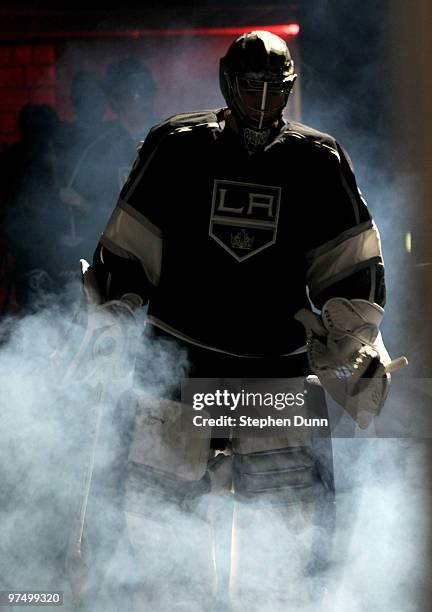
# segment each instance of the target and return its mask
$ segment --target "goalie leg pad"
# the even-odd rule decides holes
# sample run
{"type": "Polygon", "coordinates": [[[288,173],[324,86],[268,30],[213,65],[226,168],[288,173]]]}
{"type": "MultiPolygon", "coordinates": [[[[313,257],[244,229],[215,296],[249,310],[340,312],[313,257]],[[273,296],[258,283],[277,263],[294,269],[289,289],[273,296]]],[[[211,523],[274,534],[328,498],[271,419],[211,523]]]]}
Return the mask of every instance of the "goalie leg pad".
{"type": "MultiPolygon", "coordinates": [[[[307,426],[278,427],[274,435],[242,435],[233,441],[233,476],[236,495],[246,499],[258,498],[276,501],[276,503],[291,503],[321,495],[323,489],[333,492],[334,488],[332,450],[329,426],[305,427],[307,426]]],[[[272,389],[278,391],[285,389],[304,397],[304,404],[289,409],[289,416],[296,415],[315,420],[330,423],[324,392],[317,379],[309,377],[277,381],[272,381],[272,389]]],[[[288,416],[282,411],[279,416],[288,416]]]]}
{"type": "Polygon", "coordinates": [[[233,468],[233,477],[235,493],[238,498],[246,500],[259,500],[271,504],[287,504],[313,500],[322,486],[316,467],[314,459],[309,448],[300,447],[271,450],[245,455],[234,455],[233,468]]]}
{"type": "Polygon", "coordinates": [[[193,409],[174,401],[142,395],[138,399],[136,415],[128,459],[128,472],[125,489],[126,499],[126,507],[131,511],[143,512],[144,505],[149,512],[151,506],[157,513],[159,503],[163,505],[170,501],[182,506],[194,505],[195,501],[210,490],[210,480],[207,469],[210,451],[210,428],[203,428],[198,437],[192,427],[192,418],[184,418],[184,412],[193,409]]]}
{"type": "Polygon", "coordinates": [[[331,553],[332,530],[334,510],[333,492],[327,490],[319,479],[315,469],[315,463],[308,449],[279,449],[281,450],[234,457],[234,479],[237,498],[233,534],[233,551],[231,585],[231,598],[235,609],[259,612],[266,610],[309,609],[315,598],[316,584],[326,584],[323,572],[328,566],[331,553]]]}
{"type": "MultiPolygon", "coordinates": [[[[231,585],[231,597],[235,609],[247,609],[251,611],[297,609],[304,609],[316,604],[326,583],[331,555],[335,515],[333,467],[329,429],[312,434],[309,446],[293,446],[282,448],[271,448],[272,439],[266,441],[271,445],[269,450],[252,453],[240,453],[237,445],[233,460],[234,464],[233,475],[236,500],[231,585]]],[[[317,382],[308,379],[305,385],[308,414],[314,417],[329,417],[323,391],[317,382]]]]}

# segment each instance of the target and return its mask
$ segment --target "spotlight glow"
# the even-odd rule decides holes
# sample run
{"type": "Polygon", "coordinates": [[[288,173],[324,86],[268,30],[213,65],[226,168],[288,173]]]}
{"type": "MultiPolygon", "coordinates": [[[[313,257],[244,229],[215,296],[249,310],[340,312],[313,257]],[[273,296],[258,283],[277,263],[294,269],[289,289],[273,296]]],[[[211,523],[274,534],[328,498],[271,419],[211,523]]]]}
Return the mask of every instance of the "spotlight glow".
{"type": "Polygon", "coordinates": [[[405,236],[405,248],[407,253],[411,253],[412,247],[412,237],[411,232],[407,232],[405,236]]]}
{"type": "Polygon", "coordinates": [[[2,35],[5,40],[26,39],[42,39],[46,40],[59,39],[102,39],[125,38],[139,39],[144,37],[203,36],[239,36],[246,32],[257,30],[266,30],[281,37],[294,37],[298,35],[300,31],[300,26],[297,22],[278,25],[261,25],[237,27],[209,27],[158,29],[111,30],[71,31],[39,31],[17,32],[6,32],[2,35]]]}

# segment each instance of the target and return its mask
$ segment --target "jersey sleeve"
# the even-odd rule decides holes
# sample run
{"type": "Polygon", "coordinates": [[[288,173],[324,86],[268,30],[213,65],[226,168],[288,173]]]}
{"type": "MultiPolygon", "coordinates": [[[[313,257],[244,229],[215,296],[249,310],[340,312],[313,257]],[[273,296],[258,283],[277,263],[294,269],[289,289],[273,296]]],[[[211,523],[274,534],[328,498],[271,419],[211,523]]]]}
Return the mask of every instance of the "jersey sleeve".
{"type": "Polygon", "coordinates": [[[384,269],[379,231],[358,188],[350,159],[343,149],[336,144],[335,150],[328,154],[320,175],[319,202],[314,213],[310,241],[310,248],[306,255],[307,275],[307,283],[311,300],[319,309],[330,297],[344,297],[348,299],[361,298],[377,303],[382,306],[385,304],[385,292],[384,269]]]}
{"type": "Polygon", "coordinates": [[[162,253],[164,200],[168,197],[166,185],[161,181],[162,170],[167,164],[166,132],[160,134],[157,129],[153,129],[141,147],[136,160],[102,236],[94,255],[93,266],[102,292],[107,299],[119,298],[126,293],[137,293],[142,299],[144,304],[148,302],[152,289],[158,286],[160,277],[162,253]]]}

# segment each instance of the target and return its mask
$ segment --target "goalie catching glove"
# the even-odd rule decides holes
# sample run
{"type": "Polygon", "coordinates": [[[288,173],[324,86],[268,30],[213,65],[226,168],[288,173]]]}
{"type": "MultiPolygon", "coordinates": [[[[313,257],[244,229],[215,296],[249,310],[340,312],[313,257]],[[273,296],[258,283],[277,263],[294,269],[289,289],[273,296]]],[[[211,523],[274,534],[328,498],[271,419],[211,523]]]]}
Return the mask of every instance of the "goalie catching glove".
{"type": "Polygon", "coordinates": [[[321,317],[306,309],[301,309],[294,317],[304,325],[308,336],[307,347],[310,367],[325,389],[338,404],[344,407],[361,428],[366,428],[374,417],[380,413],[388,393],[392,373],[408,364],[407,359],[402,357],[392,361],[383,343],[379,328],[385,311],[378,305],[362,299],[349,300],[337,297],[327,301],[322,308],[321,317]]]}

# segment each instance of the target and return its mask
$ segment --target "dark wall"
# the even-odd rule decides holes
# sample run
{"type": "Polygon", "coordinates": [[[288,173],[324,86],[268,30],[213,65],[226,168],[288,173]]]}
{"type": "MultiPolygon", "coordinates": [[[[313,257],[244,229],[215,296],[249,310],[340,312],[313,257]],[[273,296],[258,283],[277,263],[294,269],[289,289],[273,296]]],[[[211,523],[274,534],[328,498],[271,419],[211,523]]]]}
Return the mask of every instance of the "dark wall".
{"type": "Polygon", "coordinates": [[[302,26],[301,35],[303,107],[305,121],[318,118],[330,130],[332,125],[337,132],[348,131],[384,135],[389,131],[391,124],[391,114],[388,107],[389,87],[391,83],[391,68],[388,60],[389,50],[388,46],[389,8],[388,0],[375,3],[356,0],[316,0],[301,3],[299,10],[299,20],[302,26]]]}

